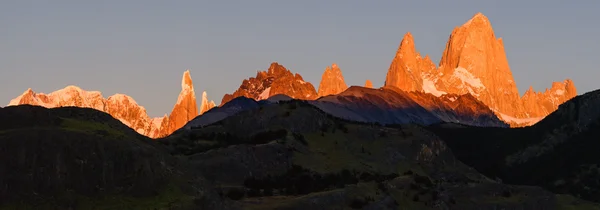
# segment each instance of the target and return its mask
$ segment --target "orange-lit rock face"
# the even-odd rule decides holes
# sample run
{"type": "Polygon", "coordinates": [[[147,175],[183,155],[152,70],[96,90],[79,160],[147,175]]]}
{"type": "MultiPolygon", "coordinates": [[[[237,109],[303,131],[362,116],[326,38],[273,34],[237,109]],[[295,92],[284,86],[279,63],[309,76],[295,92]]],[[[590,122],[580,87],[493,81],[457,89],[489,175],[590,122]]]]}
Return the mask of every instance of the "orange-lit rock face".
{"type": "Polygon", "coordinates": [[[282,94],[298,99],[306,99],[311,100],[317,98],[317,92],[312,84],[304,81],[302,77],[298,74],[294,74],[278,63],[272,63],[267,71],[259,71],[256,76],[248,79],[245,79],[237,90],[232,94],[226,94],[223,98],[220,106],[237,97],[243,96],[257,100],[263,100],[275,95],[282,94]]]}
{"type": "Polygon", "coordinates": [[[185,71],[182,80],[182,89],[178,97],[177,103],[175,105],[169,116],[168,121],[168,127],[162,130],[166,132],[165,134],[167,135],[182,127],[189,121],[196,117],[198,114],[198,107],[196,101],[195,93],[193,85],[189,71],[185,71]]]}
{"type": "Polygon", "coordinates": [[[365,83],[364,87],[371,88],[373,88],[373,85],[371,81],[370,80],[366,80],[365,83]]]}
{"type": "Polygon", "coordinates": [[[337,94],[344,91],[348,88],[345,82],[341,71],[339,67],[334,63],[331,67],[327,67],[322,76],[318,91],[318,95],[319,97],[328,95],[337,94]]]}
{"type": "Polygon", "coordinates": [[[112,116],[141,134],[151,137],[156,137],[161,133],[160,128],[161,118],[152,119],[148,116],[144,107],[137,104],[134,99],[126,95],[120,94],[116,94],[107,98],[103,98],[102,94],[98,91],[86,91],[76,86],[71,85],[59,90],[53,92],[49,94],[40,93],[36,93],[30,89],[26,91],[20,96],[10,101],[9,105],[20,105],[25,104],[42,106],[47,108],[51,108],[69,106],[73,106],[85,108],[91,108],[108,113],[112,116]]]}
{"type": "Polygon", "coordinates": [[[542,93],[536,93],[530,89],[522,98],[520,96],[506,57],[502,39],[495,37],[490,21],[482,13],[477,13],[463,25],[454,29],[451,34],[444,51],[438,69],[431,62],[427,57],[423,59],[415,49],[412,35],[408,32],[404,37],[396,55],[392,62],[386,78],[386,86],[393,86],[406,91],[420,91],[439,96],[446,94],[470,94],[491,108],[499,118],[504,120],[513,126],[530,125],[538,121],[553,111],[562,103],[576,95],[576,88],[571,80],[553,83],[552,88],[542,93]]]}
{"type": "Polygon", "coordinates": [[[204,91],[202,95],[200,110],[200,115],[211,109],[216,106],[213,100],[210,101],[208,100],[207,93],[204,91]]]}
{"type": "MultiPolygon", "coordinates": [[[[135,100],[129,96],[122,94],[116,94],[105,99],[99,91],[87,91],[75,86],[68,86],[63,89],[48,94],[36,93],[29,89],[20,96],[12,100],[8,105],[19,105],[24,104],[37,105],[49,108],[68,106],[72,106],[89,108],[93,108],[107,113],[138,132],[143,135],[153,138],[163,137],[170,134],[198,115],[195,95],[190,73],[185,71],[182,80],[182,89],[177,102],[170,115],[156,118],[150,118],[143,106],[137,104],[135,100]]],[[[215,103],[206,99],[206,93],[203,93],[203,101],[201,113],[213,107],[215,103]]]]}
{"type": "Polygon", "coordinates": [[[416,51],[413,36],[409,33],[407,33],[402,40],[397,52],[391,64],[387,74],[384,86],[392,86],[407,91],[423,91],[423,81],[422,77],[432,74],[435,70],[435,64],[430,60],[429,55],[422,59],[420,54],[416,51]]]}

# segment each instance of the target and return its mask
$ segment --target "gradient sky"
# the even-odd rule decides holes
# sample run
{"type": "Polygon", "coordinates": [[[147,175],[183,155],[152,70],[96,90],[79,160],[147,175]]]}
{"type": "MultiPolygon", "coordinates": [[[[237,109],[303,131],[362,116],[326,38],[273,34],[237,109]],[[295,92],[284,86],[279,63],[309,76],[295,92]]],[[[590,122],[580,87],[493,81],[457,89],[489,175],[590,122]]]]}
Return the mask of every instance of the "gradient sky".
{"type": "Polygon", "coordinates": [[[235,91],[244,79],[255,75],[257,70],[264,70],[275,60],[317,86],[325,67],[334,62],[340,66],[348,85],[363,85],[366,78],[372,80],[375,86],[383,85],[386,73],[404,34],[409,31],[414,35],[417,49],[422,55],[429,54],[437,65],[452,29],[462,24],[478,12],[485,14],[491,21],[497,37],[503,38],[510,66],[521,94],[531,85],[538,92],[550,87],[552,81],[561,81],[567,78],[573,79],[580,94],[599,88],[600,75],[596,61],[600,58],[600,30],[598,26],[600,1],[590,0],[573,2],[556,0],[504,1],[418,1],[310,0],[294,1],[258,0],[220,1],[108,0],[98,1],[56,0],[51,1],[1,0],[0,9],[0,107],[30,87],[37,92],[48,93],[72,84],[87,90],[100,90],[106,98],[115,93],[123,93],[131,96],[154,117],[169,113],[178,97],[182,73],[190,68],[198,99],[204,90],[218,104],[224,94],[235,91]]]}

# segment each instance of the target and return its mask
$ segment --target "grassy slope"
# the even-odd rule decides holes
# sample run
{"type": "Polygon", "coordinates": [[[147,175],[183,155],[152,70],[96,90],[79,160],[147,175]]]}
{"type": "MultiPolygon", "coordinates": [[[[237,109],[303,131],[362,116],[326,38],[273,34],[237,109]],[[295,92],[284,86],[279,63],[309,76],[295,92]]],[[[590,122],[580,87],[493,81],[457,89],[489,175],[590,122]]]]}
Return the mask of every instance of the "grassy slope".
{"type": "Polygon", "coordinates": [[[198,200],[197,196],[189,190],[191,180],[174,166],[160,164],[177,164],[159,146],[114,119],[106,117],[94,110],[73,108],[46,109],[39,107],[21,107],[29,110],[20,110],[20,107],[11,107],[12,110],[0,110],[0,115],[4,114],[16,121],[16,126],[0,128],[0,146],[11,149],[2,151],[3,159],[8,162],[4,163],[4,167],[12,167],[13,173],[5,174],[8,178],[17,182],[30,182],[39,184],[18,192],[5,192],[14,195],[0,204],[0,209],[60,209],[71,207],[78,209],[176,209],[194,206],[194,200],[198,200]],[[89,176],[91,183],[98,178],[104,179],[105,190],[96,191],[86,186],[86,181],[79,183],[78,180],[87,178],[74,176],[89,176]],[[65,170],[65,175],[41,169],[35,163],[54,166],[59,170],[65,170]],[[33,171],[34,177],[23,177],[24,171],[33,171]],[[39,188],[41,184],[55,187],[39,188]],[[48,176],[47,180],[35,176],[48,176]],[[99,172],[104,178],[96,177],[99,172]],[[130,174],[120,174],[119,170],[130,174]],[[21,162],[16,165],[10,162],[21,162]],[[135,178],[130,182],[128,177],[135,178]],[[31,121],[18,121],[22,119],[31,121]]]}
{"type": "MultiPolygon", "coordinates": [[[[312,176],[313,182],[305,182],[306,185],[319,185],[317,178],[348,171],[357,179],[341,186],[335,184],[309,193],[288,194],[280,189],[272,189],[273,195],[264,194],[266,189],[259,189],[256,195],[249,196],[249,187],[238,183],[220,183],[227,195],[227,189],[236,188],[246,190],[245,196],[237,203],[248,209],[291,209],[319,204],[315,208],[326,206],[343,209],[380,203],[397,205],[411,209],[420,209],[433,208],[440,199],[435,196],[442,191],[453,194],[444,201],[455,209],[480,205],[510,206],[549,198],[554,199],[554,195],[545,193],[538,188],[528,188],[498,184],[480,175],[459,162],[454,161],[450,153],[440,159],[427,163],[417,160],[425,158],[435,159],[433,154],[445,154],[439,150],[445,146],[430,141],[435,138],[417,126],[406,126],[401,129],[354,123],[333,119],[325,115],[315,114],[310,108],[287,104],[280,104],[242,113],[218,123],[187,133],[181,133],[162,140],[176,155],[191,155],[211,151],[215,148],[227,148],[232,149],[231,145],[256,145],[262,147],[266,145],[280,144],[292,151],[292,164],[301,167],[304,172],[297,174],[287,174],[284,178],[293,183],[305,176],[312,176]],[[359,177],[364,173],[375,175],[397,175],[383,180],[364,180],[359,177]],[[442,180],[439,173],[448,173],[463,177],[453,181],[442,180]],[[263,136],[257,139],[252,137],[263,133],[282,129],[285,131],[283,135],[275,134],[263,136]],[[317,120],[308,122],[319,126],[315,129],[301,120],[309,116],[317,120]],[[423,176],[434,182],[432,186],[418,182],[423,176]],[[405,156],[405,161],[397,161],[399,156],[405,156]],[[502,196],[506,192],[510,193],[506,196],[502,196]]],[[[563,199],[558,199],[555,204],[565,207],[563,199]]],[[[341,181],[331,181],[337,183],[341,181]]]]}

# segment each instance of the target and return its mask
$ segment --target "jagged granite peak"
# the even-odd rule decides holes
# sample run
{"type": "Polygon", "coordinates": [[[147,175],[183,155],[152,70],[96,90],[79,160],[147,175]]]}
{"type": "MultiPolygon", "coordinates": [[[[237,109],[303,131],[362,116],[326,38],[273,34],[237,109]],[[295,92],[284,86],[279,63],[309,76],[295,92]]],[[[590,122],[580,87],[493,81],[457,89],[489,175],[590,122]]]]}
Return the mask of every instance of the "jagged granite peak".
{"type": "Polygon", "coordinates": [[[337,94],[343,91],[348,88],[344,80],[344,78],[340,69],[336,63],[332,63],[331,67],[326,67],[319,85],[318,94],[319,97],[329,95],[337,94]]]}
{"type": "Polygon", "coordinates": [[[160,127],[154,123],[163,119],[159,118],[152,119],[148,116],[145,108],[137,103],[134,99],[127,95],[117,93],[105,99],[99,91],[87,91],[75,85],[70,85],[62,89],[47,94],[34,92],[30,87],[21,95],[10,101],[8,106],[25,105],[23,104],[42,106],[42,107],[51,108],[71,106],[87,108],[92,108],[109,114],[134,130],[143,135],[153,138],[157,137],[161,134],[160,127]]]}
{"type": "Polygon", "coordinates": [[[367,79],[365,82],[365,85],[364,86],[368,88],[373,88],[373,85],[371,81],[367,79]]]}
{"type": "Polygon", "coordinates": [[[445,94],[470,94],[491,108],[500,118],[514,126],[530,125],[538,121],[551,112],[560,104],[576,95],[576,88],[571,80],[560,83],[553,83],[553,88],[542,93],[535,93],[532,88],[521,98],[507,60],[502,39],[496,37],[490,21],[484,14],[477,13],[469,20],[452,31],[437,69],[435,65],[427,55],[423,60],[415,49],[412,35],[408,33],[404,36],[386,77],[385,87],[392,86],[405,91],[420,91],[432,94],[439,97],[445,94]]]}
{"type": "Polygon", "coordinates": [[[194,89],[193,84],[189,70],[186,70],[183,75],[181,85],[182,89],[178,97],[177,103],[174,106],[168,118],[167,127],[163,129],[165,135],[167,135],[182,127],[189,121],[195,118],[198,114],[198,108],[194,89]]]}
{"type": "Polygon", "coordinates": [[[182,88],[182,92],[194,92],[193,82],[192,81],[189,69],[185,71],[184,72],[181,84],[182,88]]]}
{"type": "Polygon", "coordinates": [[[521,98],[525,112],[526,116],[545,116],[551,113],[556,110],[559,106],[561,104],[576,96],[577,96],[577,91],[572,80],[568,79],[562,82],[553,82],[551,88],[547,89],[543,92],[535,92],[531,86],[521,98]]]}
{"type": "Polygon", "coordinates": [[[440,64],[440,70],[443,75],[438,81],[438,85],[446,92],[458,94],[465,94],[469,93],[477,97],[492,109],[510,116],[517,116],[524,111],[520,106],[518,90],[507,60],[503,45],[496,37],[489,21],[483,14],[478,13],[460,27],[455,28],[450,37],[441,59],[440,64]],[[496,101],[503,101],[499,103],[496,101]]]}
{"type": "Polygon", "coordinates": [[[203,91],[202,96],[201,104],[200,113],[199,112],[200,115],[213,108],[215,105],[214,101],[209,101],[207,95],[206,91],[203,91]]]}
{"type": "Polygon", "coordinates": [[[271,96],[279,94],[283,94],[298,99],[315,99],[318,95],[313,85],[309,82],[304,81],[301,75],[297,73],[293,73],[277,62],[272,62],[267,71],[258,71],[256,77],[252,77],[248,79],[244,79],[239,88],[233,93],[224,95],[220,105],[221,106],[235,98],[242,96],[256,100],[262,100],[267,99],[271,96]]]}
{"type": "Polygon", "coordinates": [[[395,56],[389,68],[386,78],[384,86],[392,86],[408,91],[422,91],[424,90],[423,86],[428,84],[424,84],[423,77],[428,77],[435,72],[435,65],[428,57],[422,58],[418,51],[416,50],[413,35],[408,31],[404,36],[399,46],[395,56]]]}

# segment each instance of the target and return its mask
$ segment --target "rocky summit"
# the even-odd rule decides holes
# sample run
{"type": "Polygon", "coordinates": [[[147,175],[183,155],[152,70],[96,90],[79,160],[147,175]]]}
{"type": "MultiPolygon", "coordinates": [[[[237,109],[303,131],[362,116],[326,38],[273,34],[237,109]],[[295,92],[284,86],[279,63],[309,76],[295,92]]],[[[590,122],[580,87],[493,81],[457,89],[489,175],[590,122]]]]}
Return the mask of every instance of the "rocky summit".
{"type": "Polygon", "coordinates": [[[225,94],[221,102],[221,106],[235,98],[242,96],[258,100],[263,100],[275,95],[282,94],[298,99],[308,99],[306,100],[316,99],[318,95],[313,85],[309,82],[305,81],[299,73],[294,74],[283,66],[276,62],[272,62],[267,71],[261,71],[257,72],[256,76],[248,79],[244,79],[239,88],[232,94],[225,94]]]}
{"type": "Polygon", "coordinates": [[[373,88],[373,85],[371,81],[370,80],[366,80],[365,83],[364,87],[371,88],[373,88]]]}
{"type": "Polygon", "coordinates": [[[495,36],[491,23],[484,14],[478,13],[463,25],[455,28],[450,36],[438,67],[426,55],[423,59],[416,49],[413,37],[409,32],[405,35],[391,64],[385,82],[385,86],[392,86],[407,91],[419,91],[429,93],[438,96],[449,93],[456,94],[471,94],[488,106],[504,121],[514,126],[530,125],[540,120],[558,107],[558,105],[577,95],[576,89],[572,81],[568,79],[563,82],[554,82],[551,88],[542,93],[537,93],[532,90],[520,97],[519,93],[507,60],[502,39],[495,36]]]}
{"type": "Polygon", "coordinates": [[[348,88],[345,82],[341,71],[337,64],[333,63],[331,67],[327,67],[323,73],[321,81],[319,85],[318,93],[318,97],[330,95],[334,95],[342,92],[348,88]]]}
{"type": "Polygon", "coordinates": [[[195,93],[193,85],[189,71],[185,71],[182,80],[181,85],[182,89],[168,119],[162,126],[166,127],[166,133],[171,133],[176,130],[180,128],[184,125],[189,121],[198,115],[198,106],[197,106],[195,93]]]}

